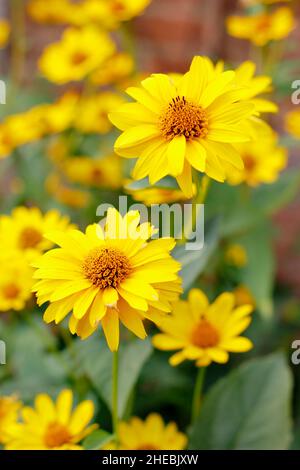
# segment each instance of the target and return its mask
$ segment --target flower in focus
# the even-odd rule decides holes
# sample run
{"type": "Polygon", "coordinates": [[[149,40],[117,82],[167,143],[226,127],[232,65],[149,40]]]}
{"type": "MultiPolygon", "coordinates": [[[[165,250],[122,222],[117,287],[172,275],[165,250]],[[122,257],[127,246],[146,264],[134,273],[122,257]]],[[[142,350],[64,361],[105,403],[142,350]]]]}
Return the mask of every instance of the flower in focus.
{"type": "Polygon", "coordinates": [[[286,149],[278,145],[278,136],[274,131],[267,133],[262,132],[258,140],[244,144],[239,144],[235,146],[243,158],[244,164],[244,170],[233,170],[228,177],[228,182],[233,185],[236,185],[245,182],[247,185],[255,187],[263,183],[272,183],[278,179],[280,171],[281,171],[286,167],[288,158],[286,149]]]}
{"type": "Polygon", "coordinates": [[[226,250],[225,255],[225,259],[227,263],[237,267],[244,267],[247,263],[248,260],[247,253],[243,247],[241,245],[237,244],[231,244],[226,250]]]}
{"type": "Polygon", "coordinates": [[[272,41],[278,41],[284,39],[292,32],[295,27],[295,21],[293,13],[291,9],[287,7],[277,8],[273,13],[264,12],[249,16],[229,16],[226,23],[227,25],[227,31],[231,36],[242,39],[247,39],[257,46],[263,46],[272,41]]]}
{"type": "MultiPolygon", "coordinates": [[[[33,273],[33,269],[28,265],[28,261],[22,252],[6,250],[6,247],[1,244],[1,247],[4,248],[0,255],[0,312],[6,312],[11,310],[18,311],[23,310],[27,302],[32,296],[31,290],[33,285],[33,281],[32,277],[33,273]]],[[[0,423],[1,421],[1,412],[0,414],[0,423]]]]}
{"type": "Polygon", "coordinates": [[[181,350],[170,358],[170,364],[175,366],[185,360],[195,360],[198,367],[209,365],[213,361],[219,363],[226,363],[229,358],[229,352],[246,352],[252,348],[252,342],[247,338],[239,336],[248,326],[251,321],[250,314],[253,310],[251,305],[245,305],[235,308],[235,296],[231,293],[222,293],[211,305],[203,292],[197,289],[192,289],[188,296],[188,301],[180,300],[174,304],[172,315],[165,317],[159,325],[159,329],[163,332],[153,337],[153,343],[156,348],[163,350],[181,350]]]}
{"type": "Polygon", "coordinates": [[[300,139],[300,110],[295,110],[287,113],[285,117],[285,128],[289,134],[298,139],[300,139]]]}
{"type": "Polygon", "coordinates": [[[44,214],[36,207],[29,208],[21,206],[14,209],[10,215],[4,215],[0,216],[0,241],[2,247],[18,250],[26,254],[30,259],[40,253],[52,247],[53,243],[43,237],[44,233],[55,230],[66,231],[75,227],[70,224],[69,216],[63,216],[56,210],[51,210],[44,214]]]}
{"type": "Polygon", "coordinates": [[[64,84],[68,82],[82,80],[101,65],[109,56],[113,54],[115,48],[114,44],[107,34],[95,27],[91,26],[87,26],[81,29],[69,28],[64,32],[61,40],[46,47],[39,61],[40,70],[47,79],[58,84],[64,84]],[[101,44],[101,47],[95,47],[96,44],[101,44]]]}
{"type": "Polygon", "coordinates": [[[188,73],[174,82],[169,76],[157,73],[142,81],[141,87],[131,87],[126,91],[137,102],[124,104],[120,109],[110,114],[110,118],[114,125],[123,131],[115,144],[115,152],[126,158],[139,158],[132,175],[136,180],[148,176],[152,185],[169,174],[175,177],[180,187],[187,197],[193,197],[192,167],[223,183],[232,168],[243,169],[243,162],[232,144],[239,142],[247,142],[251,138],[248,120],[254,111],[254,105],[247,101],[239,102],[240,92],[235,85],[235,73],[231,71],[217,73],[209,59],[202,57],[195,57],[188,73]]]}
{"type": "Polygon", "coordinates": [[[128,78],[134,69],[134,60],[130,54],[126,53],[117,52],[104,63],[101,67],[91,74],[90,79],[93,84],[100,86],[110,85],[113,84],[118,84],[124,80],[128,78]]]}
{"type": "Polygon", "coordinates": [[[33,408],[29,407],[23,407],[21,411],[22,422],[10,425],[6,428],[10,439],[6,442],[5,450],[81,450],[80,442],[98,426],[96,425],[88,425],[94,414],[94,406],[92,401],[88,400],[82,402],[72,411],[73,396],[70,390],[65,389],[60,393],[55,403],[47,394],[40,394],[36,396],[33,408]]]}
{"type": "Polygon", "coordinates": [[[247,286],[243,285],[238,285],[233,291],[233,293],[235,297],[235,305],[237,306],[241,306],[247,304],[251,305],[254,309],[256,305],[255,299],[253,297],[247,286]]]}
{"type": "Polygon", "coordinates": [[[174,239],[164,238],[147,242],[154,231],[148,223],[139,224],[140,216],[137,211],[130,211],[123,217],[114,209],[110,208],[107,213],[106,225],[104,230],[96,224],[87,227],[85,234],[76,230],[69,232],[53,232],[47,235],[47,239],[57,244],[61,248],[51,250],[33,263],[37,270],[34,276],[38,281],[33,289],[37,294],[39,305],[51,301],[44,315],[45,322],[60,322],[71,312],[69,327],[72,334],[77,334],[83,339],[92,334],[101,322],[109,346],[112,351],[117,350],[119,345],[119,321],[142,340],[147,336],[142,321],[146,318],[156,322],[160,319],[163,313],[171,311],[170,302],[176,300],[181,290],[178,275],[180,264],[171,257],[170,252],[175,244],[174,239]]]}
{"type": "Polygon", "coordinates": [[[4,47],[7,43],[9,38],[10,32],[10,26],[8,22],[4,19],[0,19],[0,48],[4,47]]]}
{"type": "Polygon", "coordinates": [[[120,156],[113,154],[99,159],[84,157],[73,157],[68,159],[64,162],[63,169],[65,175],[70,181],[88,186],[115,189],[122,187],[122,168],[120,156]]]}
{"type": "Polygon", "coordinates": [[[86,208],[90,200],[90,193],[77,188],[73,188],[64,183],[59,175],[55,171],[48,176],[46,180],[45,185],[47,191],[55,200],[64,205],[74,208],[86,208]]]}
{"type": "Polygon", "coordinates": [[[119,425],[119,436],[120,442],[118,446],[109,444],[104,448],[111,450],[182,450],[186,448],[187,442],[187,438],[184,433],[179,432],[176,424],[173,421],[166,425],[160,415],[156,413],[152,413],[143,421],[137,417],[131,418],[129,422],[121,422],[119,425]]]}
{"type": "Polygon", "coordinates": [[[0,444],[4,444],[8,438],[7,430],[11,425],[16,423],[18,418],[18,413],[22,405],[20,401],[19,402],[15,396],[2,396],[0,399],[0,444]]]}

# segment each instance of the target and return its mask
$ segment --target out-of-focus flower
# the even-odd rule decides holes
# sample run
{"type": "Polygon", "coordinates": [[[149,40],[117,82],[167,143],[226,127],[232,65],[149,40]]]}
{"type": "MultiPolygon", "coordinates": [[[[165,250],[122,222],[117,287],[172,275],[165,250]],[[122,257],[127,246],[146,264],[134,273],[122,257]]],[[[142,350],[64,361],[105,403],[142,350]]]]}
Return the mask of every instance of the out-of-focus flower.
{"type": "Polygon", "coordinates": [[[69,28],[64,32],[60,41],[47,46],[39,60],[39,66],[41,71],[46,78],[51,81],[58,84],[64,84],[68,82],[81,80],[102,65],[115,51],[115,46],[113,42],[106,33],[95,27],[91,26],[87,26],[81,29],[73,28],[69,28]],[[95,47],[98,43],[102,47],[95,47]]]}
{"type": "Polygon", "coordinates": [[[249,16],[231,16],[227,18],[227,31],[231,36],[242,39],[247,39],[257,46],[263,46],[272,41],[278,41],[284,39],[292,32],[295,27],[295,21],[293,13],[291,9],[287,7],[277,8],[274,12],[264,12],[249,16]]]}
{"type": "Polygon", "coordinates": [[[198,367],[207,366],[213,361],[219,363],[226,363],[229,358],[229,352],[246,352],[252,348],[252,342],[247,338],[239,336],[248,326],[251,321],[250,314],[253,310],[251,305],[245,305],[235,308],[235,296],[231,293],[222,293],[211,305],[203,292],[197,289],[193,289],[189,292],[188,301],[180,300],[174,304],[172,315],[164,318],[158,326],[163,333],[153,336],[153,343],[156,348],[163,350],[181,350],[170,358],[170,364],[175,366],[186,360],[195,360],[198,367]]]}
{"type": "Polygon", "coordinates": [[[52,104],[44,105],[44,112],[41,116],[41,121],[44,126],[44,134],[53,134],[62,132],[67,129],[71,127],[74,121],[74,116],[76,116],[78,104],[80,98],[78,94],[74,92],[68,92],[63,95],[56,101],[52,104]]]}
{"type": "MultiPolygon", "coordinates": [[[[131,195],[134,200],[143,202],[145,205],[149,206],[153,204],[171,203],[183,201],[187,199],[184,194],[180,189],[176,189],[160,187],[152,187],[141,189],[131,189],[127,187],[125,189],[127,193],[131,195]]],[[[194,194],[196,194],[196,187],[197,186],[193,185],[194,189],[194,194]]]]}
{"type": "Polygon", "coordinates": [[[77,10],[76,4],[75,4],[70,0],[30,0],[27,4],[27,10],[29,14],[33,20],[40,23],[57,24],[62,24],[73,23],[76,16],[77,10]]]}
{"type": "Polygon", "coordinates": [[[110,443],[104,447],[107,450],[182,450],[186,448],[187,443],[187,439],[186,435],[178,431],[177,426],[173,421],[166,425],[160,415],[156,413],[152,413],[143,421],[137,417],[132,417],[129,422],[121,422],[119,425],[119,446],[110,443]]]}
{"type": "Polygon", "coordinates": [[[175,177],[180,187],[187,197],[193,197],[192,177],[192,167],[218,181],[223,182],[232,168],[243,169],[243,162],[232,144],[251,140],[248,120],[255,110],[254,104],[240,98],[239,92],[244,88],[236,89],[235,72],[229,71],[219,73],[215,71],[211,61],[203,57],[195,57],[189,71],[176,83],[167,75],[155,74],[143,81],[140,87],[131,87],[126,91],[137,102],[124,104],[120,109],[110,114],[110,120],[123,132],[114,145],[116,153],[127,158],[139,158],[132,175],[136,180],[148,176],[152,185],[169,174],[175,177]]]}
{"type": "Polygon", "coordinates": [[[73,157],[68,159],[64,162],[63,169],[65,175],[70,181],[88,186],[116,189],[122,187],[122,165],[120,157],[114,154],[98,159],[87,157],[73,157]]]}
{"type": "Polygon", "coordinates": [[[252,305],[253,309],[255,308],[256,304],[255,300],[248,288],[244,285],[238,285],[233,291],[233,293],[235,297],[235,302],[236,306],[241,306],[247,304],[252,305]]]}
{"type": "Polygon", "coordinates": [[[243,182],[250,186],[257,186],[263,183],[272,183],[278,179],[280,171],[281,171],[286,167],[288,159],[287,151],[285,148],[278,146],[278,136],[274,131],[266,133],[263,131],[256,141],[250,142],[246,144],[237,144],[236,147],[243,159],[245,169],[236,171],[237,170],[232,171],[228,177],[228,182],[234,186],[243,182]]]}
{"type": "Polygon", "coordinates": [[[294,137],[298,139],[300,139],[300,110],[295,110],[287,113],[285,117],[285,127],[286,131],[294,137]]]}
{"type": "Polygon", "coordinates": [[[9,435],[9,439],[6,443],[5,450],[82,450],[80,442],[98,426],[89,424],[93,417],[94,413],[94,406],[92,401],[88,400],[81,402],[72,412],[73,396],[70,390],[65,389],[60,393],[55,402],[46,394],[40,394],[36,396],[33,408],[27,406],[22,408],[21,412],[22,422],[9,425],[7,431],[9,435]]]}
{"type": "Polygon", "coordinates": [[[108,118],[108,113],[113,111],[124,103],[124,98],[116,93],[107,91],[86,97],[82,97],[78,104],[74,118],[74,127],[83,133],[98,133],[103,134],[107,133],[112,129],[112,125],[108,118]]]}
{"type": "Polygon", "coordinates": [[[96,224],[87,227],[85,234],[79,231],[65,232],[52,232],[46,237],[61,247],[48,252],[35,262],[36,272],[34,277],[39,280],[35,286],[39,305],[50,300],[50,304],[45,312],[44,319],[47,323],[54,321],[59,324],[72,310],[69,326],[71,333],[76,333],[83,339],[92,334],[101,322],[109,346],[112,351],[117,350],[119,345],[119,319],[131,331],[141,339],[147,337],[143,324],[143,319],[147,318],[153,321],[160,319],[162,314],[171,310],[170,301],[176,300],[181,289],[177,273],[181,265],[171,257],[170,252],[175,244],[173,239],[164,238],[147,242],[153,232],[153,228],[147,223],[139,224],[140,216],[137,211],[128,212],[123,218],[115,209],[108,209],[105,230],[96,224]]]}
{"type": "Polygon", "coordinates": [[[46,189],[51,196],[58,202],[64,205],[74,208],[84,208],[88,205],[90,200],[90,196],[89,192],[76,188],[72,188],[64,183],[59,175],[55,172],[49,175],[45,183],[46,189]]]}
{"type": "Polygon", "coordinates": [[[228,264],[239,267],[244,267],[247,263],[248,260],[246,251],[241,245],[237,244],[232,244],[226,249],[225,254],[225,259],[228,264]]]}
{"type": "Polygon", "coordinates": [[[3,444],[6,442],[8,437],[7,432],[8,427],[17,422],[19,409],[20,409],[22,405],[20,401],[14,396],[2,396],[0,399],[0,443],[3,444]]]}
{"type": "MultiPolygon", "coordinates": [[[[12,310],[19,311],[24,309],[27,301],[33,296],[31,291],[33,283],[32,274],[33,276],[33,269],[29,266],[28,261],[23,253],[19,251],[6,250],[5,245],[1,244],[0,267],[0,312],[6,312],[12,310]]],[[[0,414],[0,437],[1,435],[1,412],[0,414]]],[[[1,398],[0,400],[0,412],[1,410],[1,398]]]]}
{"type": "Polygon", "coordinates": [[[113,84],[119,84],[124,80],[128,78],[134,69],[134,60],[130,54],[126,53],[117,52],[104,63],[99,69],[92,73],[90,79],[92,83],[96,85],[103,86],[113,84]]]}
{"type": "Polygon", "coordinates": [[[56,230],[66,231],[74,228],[74,225],[70,224],[69,217],[61,215],[57,210],[51,210],[44,214],[36,207],[29,208],[21,206],[14,209],[10,215],[4,215],[0,216],[0,239],[1,247],[10,248],[15,250],[19,250],[26,254],[30,258],[52,247],[53,243],[43,237],[44,233],[56,230]]]}
{"type": "Polygon", "coordinates": [[[9,39],[10,33],[10,29],[11,31],[10,25],[8,21],[4,19],[0,19],[0,48],[5,47],[9,39]]]}

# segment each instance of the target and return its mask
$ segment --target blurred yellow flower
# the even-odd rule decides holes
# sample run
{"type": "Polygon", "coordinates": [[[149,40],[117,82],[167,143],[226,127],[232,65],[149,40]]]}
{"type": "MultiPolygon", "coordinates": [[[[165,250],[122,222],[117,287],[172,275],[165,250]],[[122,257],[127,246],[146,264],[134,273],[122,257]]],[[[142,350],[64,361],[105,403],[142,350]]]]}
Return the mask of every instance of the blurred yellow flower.
{"type": "Polygon", "coordinates": [[[71,390],[64,389],[58,396],[55,402],[46,394],[40,394],[36,396],[33,408],[26,406],[21,409],[22,422],[9,425],[7,431],[9,435],[9,439],[5,446],[5,450],[82,450],[80,442],[89,434],[98,427],[97,424],[88,426],[94,415],[94,406],[92,401],[88,400],[81,402],[72,412],[73,396],[71,390]]]}
{"type": "Polygon", "coordinates": [[[227,18],[227,31],[231,36],[242,39],[247,39],[257,46],[263,46],[272,41],[278,41],[284,39],[292,32],[295,27],[295,21],[293,13],[291,9],[287,7],[281,7],[272,12],[268,13],[264,12],[249,16],[231,16],[227,18]]]}
{"type": "Polygon", "coordinates": [[[68,128],[72,127],[74,120],[74,116],[76,116],[79,99],[80,99],[78,94],[74,92],[70,91],[61,96],[59,99],[52,104],[44,105],[44,111],[41,117],[41,121],[44,126],[44,134],[53,134],[62,132],[68,128]]]}
{"type": "Polygon", "coordinates": [[[66,231],[75,227],[74,225],[70,224],[70,220],[68,216],[64,216],[54,209],[42,214],[39,208],[35,207],[28,208],[23,206],[13,209],[11,215],[4,215],[0,216],[0,242],[2,247],[19,250],[26,254],[30,259],[38,254],[47,250],[53,246],[53,243],[43,237],[44,233],[56,230],[66,231]]]}
{"type": "Polygon", "coordinates": [[[175,83],[168,75],[154,74],[142,82],[140,87],[130,87],[126,92],[137,102],[125,104],[109,116],[114,125],[123,131],[115,144],[115,152],[126,158],[139,158],[132,175],[136,180],[149,176],[150,184],[154,184],[168,174],[174,176],[186,197],[193,197],[192,167],[223,183],[232,168],[243,169],[243,162],[232,144],[239,142],[246,142],[250,140],[250,132],[248,120],[255,110],[254,105],[247,101],[239,102],[244,88],[236,89],[235,71],[216,72],[210,60],[204,57],[195,57],[189,71],[175,83]]]}
{"type": "Polygon", "coordinates": [[[93,84],[101,86],[109,85],[114,84],[118,84],[131,75],[134,69],[134,60],[130,54],[126,53],[117,52],[104,63],[101,67],[91,74],[90,79],[93,84]]]}
{"type": "Polygon", "coordinates": [[[0,399],[0,444],[4,444],[7,440],[8,437],[7,432],[8,427],[17,422],[19,409],[20,409],[22,405],[20,401],[19,402],[15,396],[2,396],[0,399]]]}
{"type": "MultiPolygon", "coordinates": [[[[22,252],[7,250],[6,246],[1,243],[2,251],[0,255],[0,312],[6,312],[12,310],[19,311],[25,308],[26,302],[33,296],[31,291],[33,284],[33,269],[29,266],[28,261],[22,252]]],[[[1,405],[0,407],[0,429],[1,427],[1,405]]]]}
{"type": "Polygon", "coordinates": [[[173,421],[166,425],[160,415],[156,413],[152,413],[143,421],[137,417],[132,417],[129,422],[121,422],[119,425],[119,439],[120,441],[118,446],[109,444],[104,448],[108,450],[182,450],[186,448],[187,443],[187,439],[186,435],[178,431],[177,426],[173,421]]]}
{"type": "MultiPolygon", "coordinates": [[[[158,187],[152,187],[141,189],[131,189],[126,187],[125,189],[127,193],[131,195],[134,200],[143,202],[145,205],[149,206],[153,204],[171,203],[183,201],[187,199],[184,194],[181,190],[177,189],[158,187]]],[[[194,195],[196,192],[196,188],[193,184],[194,191],[194,195]]]]}
{"type": "Polygon", "coordinates": [[[285,117],[285,127],[286,131],[294,137],[298,139],[300,139],[300,110],[295,110],[287,113],[285,117]]]}
{"type": "Polygon", "coordinates": [[[235,297],[235,302],[236,306],[241,306],[245,304],[247,304],[252,305],[253,309],[255,308],[256,304],[255,300],[247,286],[243,285],[238,285],[233,291],[233,293],[235,297]]]}
{"type": "Polygon", "coordinates": [[[250,314],[253,310],[251,305],[245,305],[235,308],[235,296],[231,293],[222,293],[211,305],[203,292],[197,289],[192,289],[188,296],[188,301],[180,300],[174,304],[172,314],[161,321],[159,328],[163,333],[153,336],[153,343],[156,348],[167,351],[181,349],[170,358],[170,364],[175,366],[186,360],[195,360],[198,367],[207,366],[213,361],[219,363],[226,363],[229,359],[229,352],[246,352],[252,348],[252,342],[247,338],[239,336],[248,326],[251,321],[250,314]]]}
{"type": "Polygon", "coordinates": [[[41,23],[58,24],[62,24],[73,23],[77,10],[76,4],[73,3],[72,0],[29,0],[27,4],[27,10],[32,19],[37,22],[41,23]]]}
{"type": "Polygon", "coordinates": [[[282,171],[287,165],[288,157],[286,149],[278,145],[278,137],[275,132],[271,132],[267,133],[263,132],[259,136],[257,140],[244,144],[237,144],[236,147],[243,159],[244,163],[244,169],[236,171],[237,170],[232,171],[228,177],[228,182],[233,185],[236,185],[244,182],[248,185],[253,187],[263,183],[272,183],[278,179],[280,171],[282,171]]]}
{"type": "Polygon", "coordinates": [[[119,345],[119,319],[131,331],[141,339],[147,337],[143,324],[145,318],[155,321],[160,318],[162,313],[171,311],[170,301],[176,300],[181,289],[177,273],[181,265],[169,255],[175,244],[174,240],[165,238],[147,242],[153,232],[149,223],[139,224],[140,216],[137,211],[128,212],[123,218],[115,209],[109,208],[107,215],[105,230],[98,224],[88,226],[84,234],[78,231],[66,232],[57,231],[47,234],[47,238],[61,247],[59,249],[51,250],[35,262],[36,272],[34,277],[39,280],[35,286],[39,305],[50,300],[50,304],[45,312],[44,319],[47,323],[54,321],[59,324],[72,310],[69,326],[70,331],[84,339],[93,333],[101,322],[109,347],[113,351],[117,350],[119,345]]]}
{"type": "Polygon", "coordinates": [[[86,191],[77,188],[73,188],[69,186],[64,183],[59,175],[55,172],[50,174],[46,180],[45,185],[46,189],[51,196],[57,201],[62,204],[70,207],[79,209],[87,207],[90,201],[90,194],[86,191]]]}
{"type": "Polygon", "coordinates": [[[225,252],[225,259],[228,264],[239,267],[244,267],[247,263],[248,259],[246,250],[240,245],[238,244],[233,244],[229,245],[225,252]]]}
{"type": "Polygon", "coordinates": [[[103,134],[107,133],[112,129],[112,125],[108,118],[108,113],[113,111],[124,103],[124,98],[117,94],[109,91],[104,92],[81,98],[78,104],[74,118],[74,127],[83,133],[98,133],[103,134]]]}
{"type": "Polygon", "coordinates": [[[10,35],[10,25],[8,21],[4,19],[0,19],[0,48],[6,46],[7,43],[10,35]]]}
{"type": "Polygon", "coordinates": [[[65,30],[60,41],[47,46],[39,60],[39,67],[44,76],[49,80],[58,84],[64,84],[68,82],[82,80],[99,67],[108,57],[114,53],[115,48],[114,44],[107,34],[96,27],[91,26],[87,26],[81,29],[73,28],[69,28],[65,30]],[[95,47],[96,44],[101,44],[101,47],[95,47]]]}
{"type": "Polygon", "coordinates": [[[68,159],[64,162],[63,169],[65,175],[70,181],[88,186],[115,189],[120,188],[122,184],[122,166],[120,157],[114,154],[98,159],[87,157],[73,157],[68,159]]]}

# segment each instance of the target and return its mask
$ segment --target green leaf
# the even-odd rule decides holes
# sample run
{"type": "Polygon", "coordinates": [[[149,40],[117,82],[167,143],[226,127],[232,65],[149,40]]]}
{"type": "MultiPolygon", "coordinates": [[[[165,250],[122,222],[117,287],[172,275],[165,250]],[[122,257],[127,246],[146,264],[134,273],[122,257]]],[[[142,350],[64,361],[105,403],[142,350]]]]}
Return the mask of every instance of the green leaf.
{"type": "Polygon", "coordinates": [[[106,444],[113,440],[114,437],[115,436],[103,430],[97,430],[85,438],[83,445],[84,449],[89,450],[98,450],[100,449],[106,444]]]}
{"type": "MultiPolygon", "coordinates": [[[[95,335],[85,341],[75,340],[72,350],[72,355],[75,355],[77,373],[85,374],[91,381],[101,397],[111,410],[112,382],[112,353],[109,351],[105,339],[95,335]]],[[[142,341],[137,339],[121,344],[119,351],[119,392],[118,408],[119,416],[122,417],[125,411],[131,392],[137,381],[142,368],[152,352],[151,342],[147,340],[142,341]]]]}
{"type": "Polygon", "coordinates": [[[204,400],[200,415],[191,433],[190,449],[223,450],[231,449],[268,450],[287,449],[291,440],[291,402],[292,380],[291,373],[282,354],[276,353],[264,358],[252,360],[240,366],[211,388],[204,400]]]}
{"type": "Polygon", "coordinates": [[[184,290],[188,289],[203,271],[216,248],[219,240],[219,219],[213,219],[205,225],[204,247],[200,250],[190,251],[186,249],[185,245],[177,245],[173,253],[174,257],[181,263],[182,267],[180,274],[183,284],[184,290]]]}

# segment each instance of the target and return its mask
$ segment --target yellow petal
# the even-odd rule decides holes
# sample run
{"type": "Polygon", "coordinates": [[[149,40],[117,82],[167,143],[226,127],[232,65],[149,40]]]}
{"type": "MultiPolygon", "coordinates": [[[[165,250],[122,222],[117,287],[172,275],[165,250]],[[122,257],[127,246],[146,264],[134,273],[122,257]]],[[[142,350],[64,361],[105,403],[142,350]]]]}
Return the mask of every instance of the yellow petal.
{"type": "Polygon", "coordinates": [[[106,314],[102,320],[102,325],[105,336],[109,347],[111,351],[117,351],[119,346],[119,317],[117,311],[113,309],[108,309],[106,314]]]}

